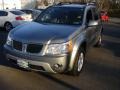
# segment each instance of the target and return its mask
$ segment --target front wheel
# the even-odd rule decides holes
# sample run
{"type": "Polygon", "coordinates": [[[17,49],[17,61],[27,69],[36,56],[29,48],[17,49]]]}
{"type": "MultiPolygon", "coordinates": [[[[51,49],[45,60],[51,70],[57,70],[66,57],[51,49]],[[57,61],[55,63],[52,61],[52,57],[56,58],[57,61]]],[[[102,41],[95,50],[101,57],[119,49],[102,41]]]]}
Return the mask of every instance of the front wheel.
{"type": "Polygon", "coordinates": [[[81,48],[77,54],[76,59],[74,64],[73,69],[71,73],[73,74],[71,75],[78,76],[79,75],[82,69],[84,60],[85,58],[85,53],[83,49],[81,48]]]}
{"type": "Polygon", "coordinates": [[[5,23],[4,27],[6,31],[11,31],[9,30],[13,29],[13,27],[11,23],[7,22],[8,23],[5,23]]]}

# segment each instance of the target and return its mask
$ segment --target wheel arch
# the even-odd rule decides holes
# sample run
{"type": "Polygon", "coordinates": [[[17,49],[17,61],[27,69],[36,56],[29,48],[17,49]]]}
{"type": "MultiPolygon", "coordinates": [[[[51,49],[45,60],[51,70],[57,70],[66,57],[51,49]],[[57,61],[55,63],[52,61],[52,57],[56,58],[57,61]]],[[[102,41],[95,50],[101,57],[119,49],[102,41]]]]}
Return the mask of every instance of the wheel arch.
{"type": "Polygon", "coordinates": [[[69,70],[67,71],[71,71],[73,68],[76,56],[79,51],[79,50],[81,47],[84,48],[85,53],[87,49],[87,43],[85,39],[84,39],[79,42],[77,41],[73,48],[73,52],[72,52],[69,64],[69,70]]]}
{"type": "Polygon", "coordinates": [[[8,21],[7,20],[4,24],[5,27],[6,23],[10,23],[12,26],[12,23],[8,21]]]}
{"type": "Polygon", "coordinates": [[[6,24],[10,24],[13,29],[13,24],[11,22],[7,21],[4,23],[4,28],[7,32],[8,31],[10,30],[6,30],[6,24]]]}

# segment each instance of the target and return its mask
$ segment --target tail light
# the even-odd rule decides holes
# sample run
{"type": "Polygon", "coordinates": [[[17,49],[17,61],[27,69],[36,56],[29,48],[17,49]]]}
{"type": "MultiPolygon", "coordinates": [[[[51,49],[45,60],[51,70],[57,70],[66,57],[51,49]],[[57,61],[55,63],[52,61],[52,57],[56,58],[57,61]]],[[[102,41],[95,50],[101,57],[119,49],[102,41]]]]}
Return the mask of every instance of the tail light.
{"type": "Polygon", "coordinates": [[[15,18],[17,19],[15,20],[25,20],[23,17],[19,16],[15,18]]]}

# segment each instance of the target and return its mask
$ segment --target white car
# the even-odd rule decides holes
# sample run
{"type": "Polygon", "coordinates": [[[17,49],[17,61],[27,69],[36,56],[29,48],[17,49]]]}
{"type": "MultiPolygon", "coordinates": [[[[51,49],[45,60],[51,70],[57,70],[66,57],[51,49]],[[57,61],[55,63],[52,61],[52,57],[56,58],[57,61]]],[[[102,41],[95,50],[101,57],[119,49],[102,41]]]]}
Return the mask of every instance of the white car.
{"type": "Polygon", "coordinates": [[[12,10],[6,11],[8,10],[4,11],[6,10],[0,10],[0,27],[4,27],[6,31],[9,31],[15,27],[19,25],[27,22],[33,20],[30,18],[33,18],[29,15],[28,15],[21,11],[16,10],[12,10]]]}
{"type": "Polygon", "coordinates": [[[31,15],[33,20],[35,20],[40,14],[43,10],[44,9],[35,10],[37,9],[23,9],[19,10],[21,11],[27,14],[27,15],[31,15]]]}

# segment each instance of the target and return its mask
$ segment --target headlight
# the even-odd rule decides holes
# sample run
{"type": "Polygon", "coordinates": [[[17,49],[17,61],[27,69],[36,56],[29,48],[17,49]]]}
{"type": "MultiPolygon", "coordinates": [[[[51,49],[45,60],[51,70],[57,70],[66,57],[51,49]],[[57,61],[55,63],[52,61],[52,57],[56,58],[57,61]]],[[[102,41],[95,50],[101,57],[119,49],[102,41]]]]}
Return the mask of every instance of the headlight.
{"type": "Polygon", "coordinates": [[[73,47],[72,46],[72,42],[70,40],[70,42],[59,44],[52,44],[48,45],[48,47],[46,53],[47,55],[50,54],[54,55],[65,54],[72,51],[73,47]]]}
{"type": "Polygon", "coordinates": [[[12,40],[10,36],[8,35],[6,43],[8,45],[12,45],[12,40]]]}

